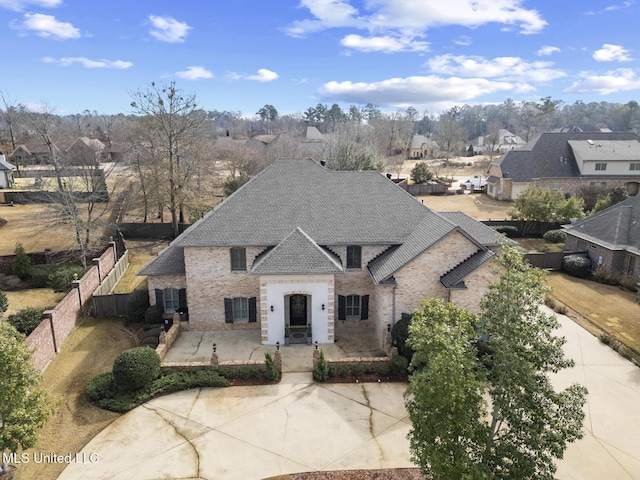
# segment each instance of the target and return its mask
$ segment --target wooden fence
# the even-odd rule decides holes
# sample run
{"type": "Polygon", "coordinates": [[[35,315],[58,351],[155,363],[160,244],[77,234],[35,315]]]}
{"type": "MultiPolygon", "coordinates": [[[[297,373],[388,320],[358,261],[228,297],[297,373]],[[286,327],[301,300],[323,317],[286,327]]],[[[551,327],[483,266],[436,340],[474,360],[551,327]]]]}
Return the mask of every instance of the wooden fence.
{"type": "Polygon", "coordinates": [[[129,265],[129,252],[125,251],[124,255],[120,258],[113,268],[93,293],[93,312],[96,317],[126,316],[127,312],[127,304],[130,293],[115,294],[113,290],[118,282],[123,276],[129,265]]]}

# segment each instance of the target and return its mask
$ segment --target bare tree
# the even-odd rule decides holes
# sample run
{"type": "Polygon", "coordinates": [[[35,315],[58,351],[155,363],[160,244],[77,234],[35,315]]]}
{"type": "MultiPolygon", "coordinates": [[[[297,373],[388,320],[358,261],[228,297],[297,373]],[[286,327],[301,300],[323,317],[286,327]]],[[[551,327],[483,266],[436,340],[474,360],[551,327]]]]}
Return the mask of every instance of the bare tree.
{"type": "Polygon", "coordinates": [[[169,202],[168,206],[172,219],[172,227],[174,235],[178,236],[185,184],[185,162],[181,160],[182,150],[186,151],[201,134],[201,127],[206,117],[205,113],[197,108],[196,98],[195,94],[188,94],[177,88],[173,80],[169,85],[159,86],[153,82],[148,90],[133,92],[131,105],[137,114],[143,116],[142,120],[148,132],[155,140],[152,145],[160,150],[167,162],[167,176],[169,187],[169,202]]]}
{"type": "Polygon", "coordinates": [[[56,143],[60,136],[62,128],[60,117],[54,114],[54,108],[44,104],[41,108],[40,112],[29,111],[27,114],[30,125],[36,133],[36,135],[46,148],[49,155],[49,161],[54,168],[59,191],[63,191],[62,168],[61,150],[56,143]]]}
{"type": "Polygon", "coordinates": [[[4,125],[3,129],[8,135],[12,150],[13,152],[16,148],[17,134],[22,122],[24,115],[24,107],[15,100],[11,98],[8,93],[0,92],[0,97],[3,103],[4,109],[0,110],[0,118],[4,125]]]}

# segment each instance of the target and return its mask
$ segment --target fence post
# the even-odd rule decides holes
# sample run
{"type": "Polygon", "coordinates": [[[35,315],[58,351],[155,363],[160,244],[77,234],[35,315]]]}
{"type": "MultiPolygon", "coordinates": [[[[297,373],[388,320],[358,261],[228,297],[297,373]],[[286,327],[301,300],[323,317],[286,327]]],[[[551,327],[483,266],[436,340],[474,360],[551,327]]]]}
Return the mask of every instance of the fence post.
{"type": "Polygon", "coordinates": [[[78,275],[74,273],[74,279],[72,282],[72,288],[77,289],[78,297],[79,299],[80,309],[82,312],[83,306],[83,304],[81,290],[80,282],[78,279],[78,275]]]}
{"type": "Polygon", "coordinates": [[[48,319],[49,321],[52,339],[54,349],[54,353],[58,353],[57,345],[53,320],[53,310],[45,310],[42,315],[44,321],[44,319],[48,319]]]}
{"type": "Polygon", "coordinates": [[[101,273],[100,264],[99,258],[94,258],[93,257],[92,262],[97,268],[99,281],[100,284],[102,281],[102,277],[101,273]]]}

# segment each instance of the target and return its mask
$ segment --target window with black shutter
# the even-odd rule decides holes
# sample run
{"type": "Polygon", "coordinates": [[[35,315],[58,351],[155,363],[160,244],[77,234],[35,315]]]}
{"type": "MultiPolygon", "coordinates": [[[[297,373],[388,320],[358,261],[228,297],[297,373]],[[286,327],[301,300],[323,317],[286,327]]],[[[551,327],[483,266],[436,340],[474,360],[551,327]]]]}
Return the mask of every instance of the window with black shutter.
{"type": "Polygon", "coordinates": [[[362,320],[366,320],[370,317],[368,317],[369,299],[369,295],[365,295],[361,297],[361,301],[360,318],[362,320]]]}
{"type": "Polygon", "coordinates": [[[232,299],[228,298],[224,298],[225,319],[225,323],[233,323],[233,303],[232,299]]]}
{"type": "Polygon", "coordinates": [[[248,299],[249,317],[249,321],[250,323],[258,321],[257,320],[257,310],[256,306],[257,304],[256,297],[252,297],[248,299]]]}
{"type": "Polygon", "coordinates": [[[338,296],[338,319],[341,320],[346,320],[346,297],[344,296],[338,296]]]}

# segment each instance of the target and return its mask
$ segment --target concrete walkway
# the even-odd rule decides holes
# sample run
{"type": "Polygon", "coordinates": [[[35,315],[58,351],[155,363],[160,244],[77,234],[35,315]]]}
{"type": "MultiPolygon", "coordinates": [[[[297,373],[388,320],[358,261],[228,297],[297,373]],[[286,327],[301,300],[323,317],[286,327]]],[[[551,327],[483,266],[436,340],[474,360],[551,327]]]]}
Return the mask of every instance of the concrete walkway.
{"type": "MultiPolygon", "coordinates": [[[[250,480],[299,471],[411,467],[407,436],[410,426],[403,404],[404,384],[313,384],[310,373],[286,373],[279,385],[184,391],[156,399],[121,417],[95,437],[83,450],[86,459],[93,458],[96,463],[71,463],[62,474],[60,480],[81,479],[235,479],[250,480]]],[[[552,381],[560,389],[576,381],[587,386],[589,393],[585,423],[585,437],[568,448],[564,459],[558,462],[558,479],[640,479],[640,370],[605,346],[590,334],[565,317],[561,317],[562,327],[560,334],[567,338],[566,352],[576,361],[576,367],[556,375],[552,381]]]]}

